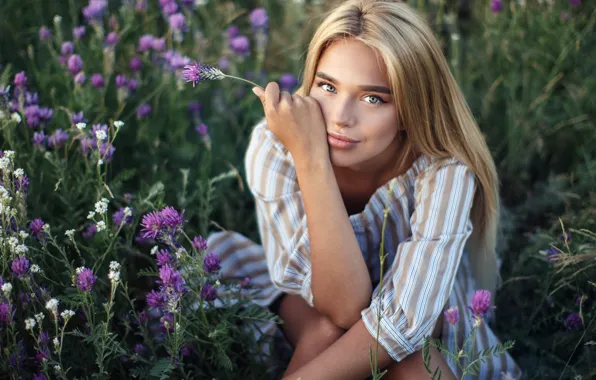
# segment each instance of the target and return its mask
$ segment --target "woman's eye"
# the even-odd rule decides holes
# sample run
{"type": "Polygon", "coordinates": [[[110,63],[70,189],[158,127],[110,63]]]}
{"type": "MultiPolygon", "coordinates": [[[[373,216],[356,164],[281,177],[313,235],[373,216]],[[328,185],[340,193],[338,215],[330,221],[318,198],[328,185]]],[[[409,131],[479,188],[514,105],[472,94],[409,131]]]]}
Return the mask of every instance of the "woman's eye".
{"type": "Polygon", "coordinates": [[[373,104],[377,104],[384,103],[384,101],[380,98],[377,96],[369,95],[364,98],[366,99],[371,99],[371,101],[368,101],[368,103],[373,104]]]}
{"type": "Polygon", "coordinates": [[[317,82],[317,86],[322,88],[325,92],[333,92],[335,91],[334,87],[327,83],[323,82],[319,82],[318,84],[317,82]]]}

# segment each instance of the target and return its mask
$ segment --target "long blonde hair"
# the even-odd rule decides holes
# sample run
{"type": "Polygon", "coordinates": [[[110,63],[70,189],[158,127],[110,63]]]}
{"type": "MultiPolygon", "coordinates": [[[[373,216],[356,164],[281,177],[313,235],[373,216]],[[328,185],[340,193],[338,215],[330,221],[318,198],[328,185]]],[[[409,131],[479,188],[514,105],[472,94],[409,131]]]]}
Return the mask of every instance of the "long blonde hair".
{"type": "Polygon", "coordinates": [[[401,160],[407,159],[414,151],[434,157],[445,158],[453,157],[465,164],[475,175],[478,184],[471,212],[473,231],[467,243],[467,247],[471,254],[471,264],[476,286],[494,292],[497,278],[496,239],[499,214],[498,178],[494,162],[485,141],[453,76],[437,41],[427,22],[405,3],[389,0],[348,0],[330,12],[316,31],[309,45],[304,68],[302,84],[296,92],[304,96],[309,95],[318,63],[325,49],[337,40],[355,39],[374,49],[386,66],[388,78],[394,97],[400,127],[405,130],[401,160]]]}

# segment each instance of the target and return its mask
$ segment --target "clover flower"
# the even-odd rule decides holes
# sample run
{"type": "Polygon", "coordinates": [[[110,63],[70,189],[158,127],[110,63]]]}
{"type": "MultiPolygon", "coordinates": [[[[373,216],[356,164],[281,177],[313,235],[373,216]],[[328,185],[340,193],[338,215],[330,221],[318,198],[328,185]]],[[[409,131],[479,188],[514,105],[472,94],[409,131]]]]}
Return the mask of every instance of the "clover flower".
{"type": "Polygon", "coordinates": [[[452,325],[458,324],[457,323],[459,319],[459,312],[457,307],[451,307],[444,312],[444,316],[448,323],[452,325]]]}
{"type": "Polygon", "coordinates": [[[503,7],[502,0],[491,0],[490,7],[492,12],[495,13],[499,13],[501,12],[503,7]]]}
{"type": "Polygon", "coordinates": [[[64,131],[60,128],[59,127],[48,139],[48,146],[51,148],[59,148],[64,145],[64,144],[70,137],[69,133],[64,131]]]}
{"type": "Polygon", "coordinates": [[[137,72],[141,70],[142,68],[142,61],[141,59],[137,57],[133,57],[130,61],[129,63],[129,67],[133,72],[137,72]]]}
{"type": "Polygon", "coordinates": [[[476,318],[480,318],[484,316],[488,313],[490,309],[494,309],[495,307],[490,305],[491,295],[490,291],[486,290],[478,290],[474,292],[472,300],[472,305],[468,307],[476,318]]]}
{"type": "Polygon", "coordinates": [[[153,35],[149,34],[144,34],[146,35],[142,35],[139,39],[138,46],[139,44],[138,50],[142,52],[148,51],[148,50],[152,48],[153,41],[155,38],[153,35]]]}
{"type": "Polygon", "coordinates": [[[70,41],[66,41],[62,43],[61,48],[61,54],[66,57],[68,57],[72,55],[74,51],[74,46],[72,42],[70,41]]]}
{"type": "Polygon", "coordinates": [[[92,225],[91,223],[83,233],[82,231],[82,234],[83,238],[88,239],[92,238],[97,232],[97,226],[94,222],[92,225]]]}
{"type": "Polygon", "coordinates": [[[0,322],[3,322],[4,324],[8,324],[12,322],[12,319],[14,315],[14,311],[12,305],[11,305],[7,303],[0,303],[0,322]]]}
{"type": "Polygon", "coordinates": [[[51,32],[46,26],[42,26],[39,30],[39,39],[42,41],[47,41],[51,39],[51,32]]]}
{"type": "Polygon", "coordinates": [[[256,8],[251,12],[249,16],[250,22],[253,28],[266,28],[268,25],[268,16],[266,10],[263,8],[256,8]]]}
{"type": "Polygon", "coordinates": [[[149,115],[151,112],[151,107],[149,104],[145,103],[142,103],[137,109],[137,110],[136,114],[139,119],[142,119],[149,115]]]}
{"type": "Polygon", "coordinates": [[[82,11],[83,15],[86,20],[90,21],[95,19],[98,20],[102,18],[105,11],[108,5],[106,0],[90,0],[88,6],[84,7],[82,11]]]}
{"type": "Polygon", "coordinates": [[[91,82],[92,86],[99,89],[100,88],[104,87],[105,83],[105,81],[102,75],[98,73],[94,73],[91,78],[91,82]]]}
{"type": "Polygon", "coordinates": [[[25,193],[26,195],[28,191],[28,187],[30,183],[30,182],[27,175],[23,174],[23,175],[17,178],[14,182],[16,190],[25,193]]]}
{"type": "Polygon", "coordinates": [[[250,44],[249,39],[245,36],[240,35],[242,36],[233,37],[230,41],[230,47],[234,53],[240,56],[246,56],[250,55],[250,44]]]}
{"type": "Polygon", "coordinates": [[[215,253],[211,252],[207,254],[206,254],[203,259],[203,267],[206,272],[210,273],[214,273],[218,272],[221,268],[221,262],[215,253]]]}
{"type": "Polygon", "coordinates": [[[84,292],[90,293],[92,290],[97,278],[94,274],[93,270],[88,268],[78,268],[77,271],[76,285],[78,289],[84,292]]]}
{"type": "Polygon", "coordinates": [[[171,265],[166,263],[160,268],[159,273],[160,282],[164,287],[172,289],[177,293],[183,293],[185,289],[184,288],[185,283],[179,272],[174,269],[171,265]]]}
{"type": "Polygon", "coordinates": [[[205,284],[201,291],[201,297],[207,301],[212,301],[216,299],[217,295],[217,290],[210,284],[205,284]]]}
{"type": "Polygon", "coordinates": [[[124,208],[121,208],[112,215],[112,218],[114,225],[119,226],[122,224],[126,224],[124,225],[130,224],[133,222],[133,218],[131,209],[128,207],[124,208]]]}
{"type": "Polygon", "coordinates": [[[15,75],[13,83],[19,89],[24,89],[26,86],[27,82],[27,78],[24,71],[21,71],[15,75]]]}
{"type": "Polygon", "coordinates": [[[297,85],[298,84],[298,80],[295,75],[294,75],[290,73],[284,73],[280,78],[279,82],[280,86],[280,88],[287,91],[292,92],[297,85]]]}
{"type": "Polygon", "coordinates": [[[172,29],[174,30],[181,31],[184,29],[185,25],[185,16],[181,13],[175,13],[171,15],[170,15],[168,21],[169,19],[169,24],[172,29]]]}
{"type": "Polygon", "coordinates": [[[202,137],[206,136],[208,133],[208,127],[206,124],[202,123],[201,123],[195,127],[195,133],[196,131],[198,135],[202,137]]]}
{"type": "Polygon", "coordinates": [[[192,244],[193,248],[198,251],[203,251],[207,249],[207,241],[201,236],[195,236],[193,239],[192,244]]]}
{"type": "Polygon", "coordinates": [[[163,223],[159,212],[155,211],[148,214],[144,215],[142,219],[141,226],[143,227],[141,232],[143,238],[148,239],[156,239],[159,235],[163,227],[163,223]]]}
{"type": "Polygon", "coordinates": [[[119,41],[119,37],[117,33],[115,32],[110,32],[106,38],[105,37],[105,42],[109,45],[114,45],[119,41]]]}
{"type": "Polygon", "coordinates": [[[168,250],[162,249],[157,252],[156,260],[159,267],[161,267],[165,265],[166,264],[172,264],[173,260],[173,258],[168,250]]]}
{"type": "Polygon", "coordinates": [[[580,328],[583,324],[583,320],[581,316],[578,312],[573,312],[568,315],[564,322],[564,325],[567,330],[576,330],[580,328]]]}
{"type": "Polygon", "coordinates": [[[24,257],[18,257],[12,261],[11,268],[11,269],[13,273],[17,278],[21,278],[27,275],[29,269],[30,263],[28,259],[24,257]]]}
{"type": "Polygon", "coordinates": [[[80,85],[84,84],[86,80],[86,76],[84,72],[80,72],[74,76],[74,83],[78,85],[80,85]]]}
{"type": "Polygon", "coordinates": [[[147,304],[151,307],[153,308],[160,309],[165,303],[165,297],[163,293],[152,290],[151,292],[147,294],[146,299],[147,304]]]}
{"type": "Polygon", "coordinates": [[[170,206],[166,206],[165,208],[160,211],[160,216],[162,220],[163,225],[172,229],[175,230],[183,226],[184,221],[183,219],[184,211],[180,213],[170,206]]]}
{"type": "Polygon", "coordinates": [[[581,4],[581,0],[569,0],[569,3],[572,8],[576,8],[580,6],[581,4]]]}
{"type": "Polygon", "coordinates": [[[67,63],[67,67],[70,73],[74,75],[78,74],[82,69],[83,67],[83,62],[80,56],[76,54],[73,54],[68,58],[67,63]]]}
{"type": "Polygon", "coordinates": [[[85,34],[85,26],[79,26],[74,28],[73,28],[72,32],[74,40],[80,40],[85,34]]]}
{"type": "Polygon", "coordinates": [[[47,380],[46,376],[41,372],[38,373],[33,375],[33,380],[47,380]]]}

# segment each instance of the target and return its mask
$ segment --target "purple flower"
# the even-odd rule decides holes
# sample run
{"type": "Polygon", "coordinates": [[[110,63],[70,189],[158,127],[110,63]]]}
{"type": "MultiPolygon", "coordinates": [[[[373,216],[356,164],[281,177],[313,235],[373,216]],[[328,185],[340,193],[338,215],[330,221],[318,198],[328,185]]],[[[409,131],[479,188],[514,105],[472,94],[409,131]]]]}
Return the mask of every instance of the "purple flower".
{"type": "Polygon", "coordinates": [[[82,291],[90,293],[97,279],[97,276],[95,276],[92,269],[86,268],[82,268],[79,272],[77,276],[76,283],[77,288],[82,291]]]}
{"type": "Polygon", "coordinates": [[[30,183],[29,179],[28,179],[27,175],[23,175],[20,177],[15,179],[14,183],[17,190],[17,191],[21,191],[26,194],[27,192],[28,194],[28,187],[30,183]]]}
{"type": "Polygon", "coordinates": [[[82,69],[83,67],[83,62],[80,56],[75,54],[76,55],[72,55],[68,58],[67,65],[69,72],[74,75],[78,74],[82,69]]]}
{"type": "Polygon", "coordinates": [[[169,23],[170,27],[174,30],[182,31],[185,26],[185,16],[181,13],[176,13],[169,16],[169,23]]]}
{"type": "Polygon", "coordinates": [[[39,126],[40,122],[39,111],[39,106],[36,104],[31,104],[33,105],[26,106],[24,112],[25,117],[27,123],[30,128],[34,128],[38,126],[39,126]]]}
{"type": "Polygon", "coordinates": [[[589,298],[586,296],[582,295],[577,297],[575,302],[577,306],[579,306],[583,307],[585,305],[585,301],[589,298]]]}
{"type": "Polygon", "coordinates": [[[105,142],[100,145],[99,153],[104,161],[105,162],[111,162],[113,157],[113,155],[116,149],[112,144],[105,142]]]}
{"type": "Polygon", "coordinates": [[[48,107],[40,107],[38,110],[38,117],[42,120],[47,122],[50,121],[53,116],[54,113],[53,109],[52,109],[48,107]]]}
{"type": "Polygon", "coordinates": [[[217,290],[210,284],[205,284],[202,289],[201,292],[201,296],[207,301],[212,301],[216,299],[217,295],[217,290]]]}
{"type": "Polygon", "coordinates": [[[84,157],[85,156],[90,152],[94,150],[96,146],[96,140],[92,138],[87,137],[80,139],[81,153],[84,157]]]}
{"type": "Polygon", "coordinates": [[[459,312],[457,307],[451,307],[444,312],[444,316],[448,323],[455,326],[459,319],[459,312]]]}
{"type": "Polygon", "coordinates": [[[248,56],[250,53],[250,44],[248,38],[245,36],[239,36],[232,38],[230,41],[230,47],[234,53],[240,56],[248,56]]]}
{"type": "Polygon", "coordinates": [[[221,70],[227,70],[229,67],[229,60],[227,57],[223,57],[219,60],[218,64],[221,70]]]}
{"type": "Polygon", "coordinates": [[[218,272],[221,268],[221,262],[215,253],[211,252],[210,252],[204,256],[203,261],[203,267],[206,272],[210,273],[214,273],[218,272]]]}
{"type": "Polygon", "coordinates": [[[25,308],[29,305],[30,301],[30,297],[28,293],[23,291],[20,291],[18,295],[18,298],[21,303],[22,307],[25,308]]]}
{"type": "Polygon", "coordinates": [[[68,57],[73,54],[74,50],[74,46],[72,42],[70,41],[65,41],[67,42],[63,42],[61,46],[61,54],[66,57],[68,57]]]}
{"type": "Polygon", "coordinates": [[[195,131],[201,136],[203,136],[207,135],[208,131],[208,128],[206,124],[202,123],[195,127],[195,131]]]}
{"type": "Polygon", "coordinates": [[[486,290],[477,290],[474,294],[472,300],[472,305],[468,307],[471,310],[475,317],[482,317],[489,312],[489,310],[496,307],[490,305],[491,299],[491,295],[490,291],[486,290]]]}
{"type": "Polygon", "coordinates": [[[131,91],[136,91],[137,87],[137,81],[134,79],[130,79],[128,82],[128,89],[131,91]]]}
{"type": "Polygon", "coordinates": [[[129,67],[133,72],[137,72],[141,70],[142,66],[142,60],[138,57],[134,57],[130,60],[129,67]]]}
{"type": "Polygon", "coordinates": [[[208,80],[222,80],[225,76],[221,71],[214,67],[204,64],[195,62],[192,64],[184,66],[183,79],[187,82],[193,82],[193,87],[201,81],[208,80]]]}
{"type": "Polygon", "coordinates": [[[569,0],[569,3],[571,7],[575,8],[580,6],[581,4],[581,0],[569,0]]]}
{"type": "Polygon", "coordinates": [[[184,212],[180,213],[170,206],[166,206],[165,208],[160,211],[160,215],[163,225],[170,228],[175,231],[182,226],[184,222],[183,218],[184,212]]]}
{"type": "Polygon", "coordinates": [[[170,264],[166,263],[160,268],[159,273],[160,281],[163,286],[167,288],[172,288],[178,293],[182,293],[184,290],[184,281],[181,276],[179,272],[172,268],[170,264]]]}
{"type": "Polygon", "coordinates": [[[164,249],[162,249],[157,252],[156,258],[158,266],[161,267],[165,265],[166,264],[171,264],[173,260],[171,259],[173,259],[169,251],[164,249]]]}
{"type": "Polygon", "coordinates": [[[80,40],[85,34],[85,26],[79,26],[74,28],[73,28],[72,32],[74,40],[80,40]]]}
{"type": "Polygon", "coordinates": [[[281,89],[285,90],[289,92],[292,92],[295,87],[298,83],[297,77],[290,73],[283,73],[279,81],[281,89]]]}
{"type": "Polygon", "coordinates": [[[91,80],[92,86],[94,86],[96,88],[100,88],[104,86],[106,84],[102,75],[98,73],[96,73],[92,75],[91,80]]]}
{"type": "Polygon", "coordinates": [[[263,8],[256,8],[251,12],[249,17],[250,21],[251,24],[253,28],[263,28],[267,27],[268,23],[268,16],[266,10],[263,8]]]}
{"type": "Polygon", "coordinates": [[[119,74],[118,76],[117,74],[115,81],[117,88],[121,88],[127,86],[127,79],[125,75],[123,74],[119,74]]]}
{"type": "Polygon", "coordinates": [[[140,356],[144,355],[147,351],[146,347],[142,344],[135,344],[134,349],[133,347],[133,352],[140,356]]]}
{"type": "Polygon", "coordinates": [[[193,239],[192,244],[193,248],[198,251],[203,251],[207,249],[207,241],[201,236],[195,236],[193,239]]]}
{"type": "Polygon", "coordinates": [[[574,313],[570,313],[564,322],[564,325],[567,330],[576,330],[580,328],[583,324],[583,320],[582,318],[578,312],[572,312],[574,313]]]}
{"type": "Polygon", "coordinates": [[[135,11],[138,12],[144,12],[147,8],[147,1],[145,0],[136,0],[135,11]]]}
{"type": "Polygon", "coordinates": [[[48,146],[51,148],[58,148],[62,146],[68,140],[70,136],[68,132],[63,131],[62,129],[57,129],[48,139],[48,146]]]}
{"type": "Polygon", "coordinates": [[[51,32],[46,26],[42,26],[39,30],[39,39],[42,41],[47,41],[51,39],[51,32]]]}
{"type": "Polygon", "coordinates": [[[38,373],[33,375],[33,380],[47,380],[46,376],[41,372],[38,373]]]}
{"type": "Polygon", "coordinates": [[[181,69],[190,63],[190,58],[183,56],[176,52],[177,53],[175,53],[169,57],[168,62],[172,70],[177,70],[181,69]]]}
{"type": "Polygon", "coordinates": [[[85,19],[89,20],[97,19],[101,19],[105,10],[107,6],[107,0],[89,0],[88,6],[84,7],[82,11],[85,19]]]}
{"type": "Polygon", "coordinates": [[[188,110],[194,115],[199,115],[201,111],[202,107],[201,103],[197,102],[198,101],[194,101],[188,104],[188,110]]]}
{"type": "Polygon", "coordinates": [[[30,222],[29,228],[31,233],[31,234],[41,241],[44,238],[45,234],[43,230],[43,228],[45,224],[41,218],[37,218],[30,222]]]}
{"type": "Polygon", "coordinates": [[[110,32],[106,38],[105,37],[105,42],[109,45],[114,45],[119,41],[119,37],[117,33],[115,32],[110,32]]]}
{"type": "Polygon", "coordinates": [[[43,146],[41,147],[45,146],[46,138],[46,136],[43,131],[39,132],[34,132],[33,141],[34,145],[43,146]]]}
{"type": "Polygon", "coordinates": [[[143,103],[137,108],[137,112],[136,113],[138,118],[141,119],[146,117],[150,114],[151,110],[151,106],[149,104],[145,103],[143,103]]]}
{"type": "Polygon", "coordinates": [[[183,346],[180,351],[181,355],[186,358],[191,356],[193,351],[194,351],[194,348],[192,344],[187,344],[183,346]]]}
{"type": "Polygon", "coordinates": [[[11,304],[6,303],[0,303],[0,322],[2,322],[8,325],[11,321],[12,323],[12,319],[14,312],[14,311],[11,304]]]}
{"type": "Polygon", "coordinates": [[[162,219],[159,212],[155,211],[150,213],[143,216],[141,223],[142,228],[141,232],[141,236],[145,239],[156,239],[162,231],[163,225],[162,219]]]}
{"type": "Polygon", "coordinates": [[[160,318],[160,326],[164,331],[168,332],[172,332],[174,329],[174,318],[172,314],[166,314],[160,318]]]}
{"type": "Polygon", "coordinates": [[[29,271],[30,264],[29,260],[26,258],[21,256],[13,260],[11,265],[11,269],[13,273],[17,278],[21,278],[27,275],[28,269],[29,271]]]}
{"type": "Polygon", "coordinates": [[[490,7],[493,13],[499,13],[501,12],[503,7],[502,0],[491,0],[490,7]]]}
{"type": "Polygon", "coordinates": [[[80,72],[74,76],[74,83],[78,85],[80,85],[84,84],[86,80],[86,75],[83,73],[85,72],[80,72]]]}
{"type": "Polygon", "coordinates": [[[559,236],[559,239],[564,242],[571,242],[572,240],[572,234],[569,232],[565,232],[559,236]]]}
{"type": "Polygon", "coordinates": [[[114,225],[119,226],[124,222],[125,225],[130,224],[133,222],[133,217],[132,215],[125,217],[125,216],[124,212],[125,208],[120,208],[119,210],[114,213],[112,217],[114,225]]]}
{"type": "Polygon", "coordinates": [[[154,36],[150,34],[145,34],[139,38],[139,46],[138,50],[142,52],[148,51],[148,50],[152,48],[153,40],[154,40],[154,36]]]}
{"type": "Polygon", "coordinates": [[[165,14],[167,15],[171,15],[177,12],[178,11],[178,7],[175,1],[171,1],[165,4],[164,4],[162,9],[165,14]]]}
{"type": "Polygon", "coordinates": [[[227,37],[230,41],[231,39],[240,35],[240,31],[238,27],[234,25],[231,25],[226,29],[227,37]]]}
{"type": "Polygon", "coordinates": [[[82,232],[82,234],[83,238],[88,239],[92,238],[97,232],[97,227],[95,223],[91,224],[90,224],[84,232],[82,232]]]}
{"type": "Polygon", "coordinates": [[[25,103],[26,105],[30,105],[37,104],[38,102],[38,94],[37,92],[33,93],[31,93],[27,91],[25,94],[25,103]]]}
{"type": "Polygon", "coordinates": [[[561,252],[558,248],[554,247],[550,247],[546,252],[546,257],[549,263],[556,263],[559,259],[561,252]]]}
{"type": "Polygon", "coordinates": [[[16,74],[13,82],[16,87],[22,89],[24,89],[26,86],[27,82],[27,78],[24,71],[22,71],[16,74]]]}
{"type": "Polygon", "coordinates": [[[154,38],[152,42],[152,48],[157,51],[162,51],[165,49],[166,43],[165,38],[154,38]]]}
{"type": "Polygon", "coordinates": [[[244,279],[240,280],[239,280],[238,284],[241,289],[247,289],[250,285],[250,278],[246,277],[244,279]]]}
{"type": "Polygon", "coordinates": [[[165,301],[165,297],[160,291],[159,293],[154,290],[151,291],[151,292],[147,294],[146,299],[147,305],[148,305],[153,308],[158,309],[160,308],[164,305],[165,301]]]}

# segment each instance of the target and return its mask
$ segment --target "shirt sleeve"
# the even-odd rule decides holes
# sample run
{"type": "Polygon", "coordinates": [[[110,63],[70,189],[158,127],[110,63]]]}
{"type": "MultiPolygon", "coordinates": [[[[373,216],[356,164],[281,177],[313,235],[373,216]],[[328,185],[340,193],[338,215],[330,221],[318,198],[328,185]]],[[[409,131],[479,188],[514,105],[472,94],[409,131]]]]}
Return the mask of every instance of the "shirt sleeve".
{"type": "Polygon", "coordinates": [[[475,190],[475,178],[473,173],[464,165],[452,159],[449,163],[427,168],[416,178],[414,192],[414,211],[411,216],[410,223],[412,235],[398,245],[395,258],[383,282],[383,290],[376,289],[370,307],[362,311],[361,315],[367,329],[373,337],[379,336],[379,342],[388,352],[394,360],[399,361],[422,348],[426,336],[430,335],[451,293],[466,241],[473,231],[470,216],[475,190]]]}
{"type": "Polygon", "coordinates": [[[301,295],[310,306],[314,305],[311,287],[311,278],[312,270],[310,258],[310,248],[305,210],[295,171],[295,167],[291,155],[266,126],[265,122],[261,122],[253,130],[245,158],[245,164],[248,185],[254,197],[260,234],[271,279],[275,286],[286,293],[301,295]]]}

